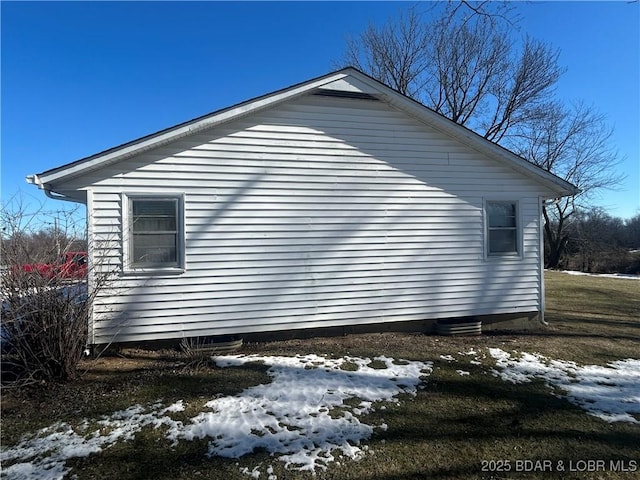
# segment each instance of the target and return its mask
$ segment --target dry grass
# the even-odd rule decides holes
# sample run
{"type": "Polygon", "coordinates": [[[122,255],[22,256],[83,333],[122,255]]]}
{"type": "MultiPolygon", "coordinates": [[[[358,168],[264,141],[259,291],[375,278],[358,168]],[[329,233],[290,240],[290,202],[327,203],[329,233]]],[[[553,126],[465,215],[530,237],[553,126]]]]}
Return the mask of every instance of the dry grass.
{"type": "MultiPolygon", "coordinates": [[[[371,452],[362,462],[347,461],[332,465],[327,472],[319,472],[315,478],[374,480],[441,478],[560,478],[557,473],[513,472],[516,460],[548,460],[554,463],[583,460],[639,460],[640,428],[636,425],[603,422],[556,396],[542,383],[513,386],[490,375],[491,360],[485,359],[482,366],[469,363],[474,357],[458,354],[473,349],[484,352],[490,347],[539,353],[559,359],[601,364],[627,357],[638,358],[640,350],[640,281],[576,277],[549,271],[547,275],[547,319],[549,327],[539,332],[523,334],[509,333],[457,338],[404,334],[375,334],[246,345],[244,353],[281,354],[315,353],[331,356],[351,355],[372,357],[378,355],[434,362],[434,370],[417,396],[374,412],[363,421],[377,424],[388,423],[388,431],[378,431],[368,442],[371,452]],[[482,472],[483,461],[511,461],[512,472],[482,472]],[[453,355],[458,362],[443,361],[439,355],[453,355]],[[470,376],[459,376],[457,368],[471,372],[470,376]]],[[[20,391],[5,392],[2,399],[2,445],[12,445],[21,435],[61,420],[77,425],[83,418],[95,418],[138,403],[152,403],[161,397],[166,404],[182,399],[189,406],[183,420],[193,416],[206,401],[216,395],[233,395],[252,385],[270,381],[263,367],[256,365],[227,369],[194,367],[172,352],[125,351],[120,355],[85,362],[86,372],[81,380],[67,385],[44,385],[20,391]]],[[[261,451],[237,461],[206,457],[206,441],[182,442],[172,449],[160,432],[146,429],[131,442],[122,442],[100,453],[68,463],[79,479],[115,478],[124,479],[247,479],[239,470],[263,462],[273,465],[278,479],[311,478],[285,469],[261,451]]],[[[607,471],[593,472],[565,472],[562,478],[635,478],[636,474],[607,471]]]]}

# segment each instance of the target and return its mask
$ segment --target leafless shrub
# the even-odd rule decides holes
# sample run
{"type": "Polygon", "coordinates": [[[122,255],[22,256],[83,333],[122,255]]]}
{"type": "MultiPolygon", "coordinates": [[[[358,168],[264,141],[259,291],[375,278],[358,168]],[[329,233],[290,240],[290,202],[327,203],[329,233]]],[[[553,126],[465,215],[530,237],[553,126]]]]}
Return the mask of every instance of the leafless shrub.
{"type": "Polygon", "coordinates": [[[17,197],[2,206],[1,212],[2,228],[2,270],[0,274],[2,353],[3,384],[20,385],[41,381],[68,381],[77,377],[79,363],[87,346],[88,319],[93,298],[106,278],[96,279],[90,292],[87,286],[87,257],[82,255],[67,256],[75,262],[72,270],[56,261],[62,253],[86,248],[86,241],[77,237],[77,213],[73,210],[48,213],[37,207],[31,214],[24,208],[25,202],[17,197]]]}
{"type": "Polygon", "coordinates": [[[187,361],[187,368],[197,368],[210,365],[210,360],[212,356],[227,354],[238,350],[242,345],[242,339],[234,337],[197,337],[186,337],[181,340],[180,344],[180,348],[187,361]]]}
{"type": "Polygon", "coordinates": [[[206,340],[201,337],[188,337],[182,339],[180,343],[180,350],[188,362],[192,365],[206,363],[209,361],[211,354],[207,352],[205,348],[203,348],[206,344],[206,340]]]}
{"type": "Polygon", "coordinates": [[[87,302],[86,283],[64,283],[27,272],[14,273],[10,271],[3,274],[3,293],[8,294],[3,296],[2,329],[4,354],[3,363],[5,367],[10,366],[15,377],[23,382],[42,380],[68,381],[76,377],[77,367],[87,344],[87,302]]]}

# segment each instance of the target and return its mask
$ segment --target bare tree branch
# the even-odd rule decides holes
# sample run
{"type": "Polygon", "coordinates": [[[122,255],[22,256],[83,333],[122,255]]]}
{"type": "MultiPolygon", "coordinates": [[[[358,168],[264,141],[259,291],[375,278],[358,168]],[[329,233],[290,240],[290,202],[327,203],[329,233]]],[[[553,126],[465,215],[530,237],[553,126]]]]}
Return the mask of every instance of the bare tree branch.
{"type": "Polygon", "coordinates": [[[381,27],[370,26],[357,38],[349,40],[345,62],[357,67],[402,93],[416,99],[455,122],[475,130],[490,140],[499,142],[516,126],[526,119],[548,100],[562,71],[557,63],[559,53],[542,42],[526,39],[520,50],[514,42],[507,22],[498,21],[507,14],[503,6],[491,2],[471,3],[449,2],[441,12],[433,8],[428,12],[436,15],[427,19],[414,6],[394,20],[381,27]]]}
{"type": "Polygon", "coordinates": [[[461,0],[457,2],[454,0],[448,0],[455,5],[453,11],[455,15],[460,9],[465,8],[471,11],[473,16],[481,16],[489,19],[492,21],[502,21],[513,26],[515,25],[512,6],[509,2],[505,2],[496,9],[495,6],[495,2],[491,2],[487,0],[479,2],[470,2],[466,0],[461,0]]]}

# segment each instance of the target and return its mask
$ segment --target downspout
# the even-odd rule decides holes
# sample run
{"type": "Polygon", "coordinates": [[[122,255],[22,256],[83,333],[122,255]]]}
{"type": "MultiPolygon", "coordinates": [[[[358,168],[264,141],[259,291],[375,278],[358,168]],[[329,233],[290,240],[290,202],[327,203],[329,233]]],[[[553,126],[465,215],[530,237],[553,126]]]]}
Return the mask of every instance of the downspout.
{"type": "Polygon", "coordinates": [[[61,200],[76,203],[78,203],[78,201],[52,191],[50,188],[43,184],[38,175],[30,175],[26,177],[27,183],[35,185],[40,189],[43,190],[46,196],[54,200],[61,200]]]}
{"type": "Polygon", "coordinates": [[[546,287],[544,263],[544,250],[545,246],[544,235],[544,220],[542,212],[545,202],[548,202],[543,197],[539,197],[538,203],[539,205],[539,215],[538,213],[539,221],[539,253],[540,259],[539,263],[540,281],[540,303],[541,307],[540,316],[540,322],[545,326],[549,326],[549,323],[545,320],[546,300],[546,287]]]}

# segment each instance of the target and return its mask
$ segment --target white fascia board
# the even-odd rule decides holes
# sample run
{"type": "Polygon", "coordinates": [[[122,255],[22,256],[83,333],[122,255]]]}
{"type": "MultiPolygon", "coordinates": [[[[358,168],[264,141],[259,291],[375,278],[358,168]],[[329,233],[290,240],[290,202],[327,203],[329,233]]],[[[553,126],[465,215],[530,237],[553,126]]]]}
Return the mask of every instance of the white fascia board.
{"type": "Polygon", "coordinates": [[[40,179],[38,175],[36,174],[32,174],[25,177],[27,183],[38,186],[40,188],[42,188],[42,184],[40,179]]]}
{"type": "Polygon", "coordinates": [[[60,180],[66,177],[73,176],[130,157],[171,142],[197,132],[256,111],[265,108],[269,107],[304,94],[310,91],[349,76],[344,70],[331,75],[278,92],[218,113],[214,113],[188,124],[174,128],[157,135],[152,135],[148,138],[144,138],[140,140],[87,160],[78,162],[48,175],[34,175],[27,177],[27,181],[42,188],[46,185],[60,180]]]}
{"type": "Polygon", "coordinates": [[[411,115],[421,121],[457,139],[468,146],[488,156],[501,160],[545,185],[560,196],[574,194],[578,192],[574,186],[558,177],[537,167],[524,159],[444,117],[421,104],[399,93],[376,80],[350,66],[335,73],[276,92],[219,112],[210,114],[195,120],[140,139],[95,156],[56,169],[47,175],[43,174],[27,177],[27,181],[45,190],[54,182],[133,156],[194,133],[277,104],[317,89],[345,89],[370,93],[376,92],[385,98],[387,102],[411,115]],[[343,81],[348,77],[352,77],[350,82],[343,81]]]}

